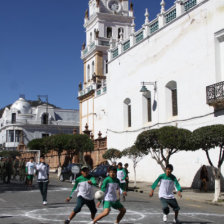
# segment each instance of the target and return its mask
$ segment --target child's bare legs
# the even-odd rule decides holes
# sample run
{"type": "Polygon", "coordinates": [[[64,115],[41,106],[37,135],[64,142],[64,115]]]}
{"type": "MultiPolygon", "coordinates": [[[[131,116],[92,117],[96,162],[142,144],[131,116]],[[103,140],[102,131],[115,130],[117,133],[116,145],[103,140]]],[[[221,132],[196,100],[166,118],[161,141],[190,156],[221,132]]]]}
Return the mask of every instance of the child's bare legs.
{"type": "Polygon", "coordinates": [[[125,214],[126,213],[126,209],[124,207],[117,210],[121,211],[120,212],[117,217],[117,218],[116,222],[119,223],[125,214]]]}
{"type": "Polygon", "coordinates": [[[76,213],[74,211],[70,214],[69,219],[70,220],[71,220],[75,217],[76,213]]]}
{"type": "Polygon", "coordinates": [[[110,209],[109,208],[105,208],[102,213],[101,213],[92,221],[95,223],[100,220],[104,217],[108,215],[110,211],[110,209]]]}

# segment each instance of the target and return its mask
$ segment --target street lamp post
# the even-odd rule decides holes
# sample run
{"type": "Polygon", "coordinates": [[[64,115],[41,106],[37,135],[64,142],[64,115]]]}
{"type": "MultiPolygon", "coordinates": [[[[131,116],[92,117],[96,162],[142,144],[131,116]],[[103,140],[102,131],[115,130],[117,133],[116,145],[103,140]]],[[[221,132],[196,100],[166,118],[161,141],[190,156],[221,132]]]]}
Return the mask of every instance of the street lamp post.
{"type": "Polygon", "coordinates": [[[140,92],[145,93],[149,91],[146,87],[146,85],[153,85],[154,86],[154,90],[156,93],[157,89],[157,82],[156,81],[154,82],[142,82],[141,81],[142,87],[140,91],[140,92]]]}

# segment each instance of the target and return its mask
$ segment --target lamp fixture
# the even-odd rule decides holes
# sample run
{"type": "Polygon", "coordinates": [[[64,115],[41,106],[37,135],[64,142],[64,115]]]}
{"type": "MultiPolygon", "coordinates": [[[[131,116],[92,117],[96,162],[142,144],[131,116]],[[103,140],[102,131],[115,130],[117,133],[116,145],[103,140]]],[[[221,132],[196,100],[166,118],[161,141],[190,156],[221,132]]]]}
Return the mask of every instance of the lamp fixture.
{"type": "Polygon", "coordinates": [[[147,89],[146,85],[153,85],[154,86],[154,90],[156,93],[157,89],[157,82],[143,82],[141,83],[142,85],[140,92],[145,93],[150,91],[147,89]]]}

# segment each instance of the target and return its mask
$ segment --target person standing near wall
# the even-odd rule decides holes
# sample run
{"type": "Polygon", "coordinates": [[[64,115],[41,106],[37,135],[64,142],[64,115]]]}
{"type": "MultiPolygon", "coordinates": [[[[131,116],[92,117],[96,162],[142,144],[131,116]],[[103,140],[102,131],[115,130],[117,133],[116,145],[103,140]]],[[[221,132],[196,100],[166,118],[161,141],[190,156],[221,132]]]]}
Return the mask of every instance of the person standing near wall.
{"type": "Polygon", "coordinates": [[[12,173],[13,171],[13,166],[12,159],[10,156],[8,159],[7,157],[6,164],[6,170],[7,184],[10,184],[11,180],[12,173]]]}
{"type": "Polygon", "coordinates": [[[1,158],[0,165],[0,178],[3,182],[4,184],[5,182],[6,171],[5,162],[5,158],[1,158]]]}
{"type": "Polygon", "coordinates": [[[17,157],[15,157],[13,161],[13,180],[15,180],[18,173],[19,163],[19,161],[17,157]]]}
{"type": "Polygon", "coordinates": [[[207,184],[209,180],[208,176],[208,172],[206,167],[204,164],[201,169],[200,176],[200,177],[201,182],[200,191],[202,191],[202,188],[206,193],[207,191],[207,184]]]}
{"type": "Polygon", "coordinates": [[[44,156],[41,156],[40,159],[40,163],[36,165],[36,169],[38,173],[37,178],[37,180],[42,197],[43,201],[43,205],[47,205],[47,193],[49,181],[49,165],[45,163],[45,159],[44,156]]]}
{"type": "Polygon", "coordinates": [[[35,158],[31,157],[29,162],[27,162],[26,166],[27,182],[28,187],[32,187],[33,182],[33,178],[35,174],[35,170],[36,166],[35,168],[36,165],[34,161],[34,159],[35,158]]]}
{"type": "Polygon", "coordinates": [[[124,167],[126,174],[126,193],[128,191],[129,179],[129,173],[128,168],[129,164],[127,163],[125,163],[124,167]]]}
{"type": "MultiPolygon", "coordinates": [[[[126,189],[126,177],[127,175],[125,169],[123,168],[123,164],[120,162],[119,161],[117,168],[117,177],[119,180],[121,184],[122,188],[123,189],[127,190],[126,189]]],[[[123,198],[123,201],[125,201],[125,196],[126,195],[122,194],[122,189],[120,192],[120,196],[121,194],[123,198]]]]}
{"type": "Polygon", "coordinates": [[[24,159],[21,159],[19,162],[19,170],[20,182],[24,182],[25,180],[25,174],[26,164],[24,159]]]}

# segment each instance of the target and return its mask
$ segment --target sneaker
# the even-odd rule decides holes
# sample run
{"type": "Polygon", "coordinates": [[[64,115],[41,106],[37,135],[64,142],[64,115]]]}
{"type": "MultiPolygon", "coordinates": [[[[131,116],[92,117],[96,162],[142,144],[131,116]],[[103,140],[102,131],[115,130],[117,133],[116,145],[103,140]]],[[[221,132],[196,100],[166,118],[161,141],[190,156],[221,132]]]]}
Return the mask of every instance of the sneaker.
{"type": "Polygon", "coordinates": [[[43,201],[43,205],[47,205],[48,204],[47,201],[43,201]]]}
{"type": "Polygon", "coordinates": [[[65,220],[64,223],[65,224],[69,224],[71,222],[69,220],[65,220]]]}
{"type": "Polygon", "coordinates": [[[92,221],[87,224],[96,224],[92,221]]]}
{"type": "Polygon", "coordinates": [[[166,222],[167,222],[167,215],[164,214],[163,217],[163,221],[166,222]]]}
{"type": "Polygon", "coordinates": [[[180,223],[178,219],[174,218],[173,222],[179,224],[180,223]]]}

